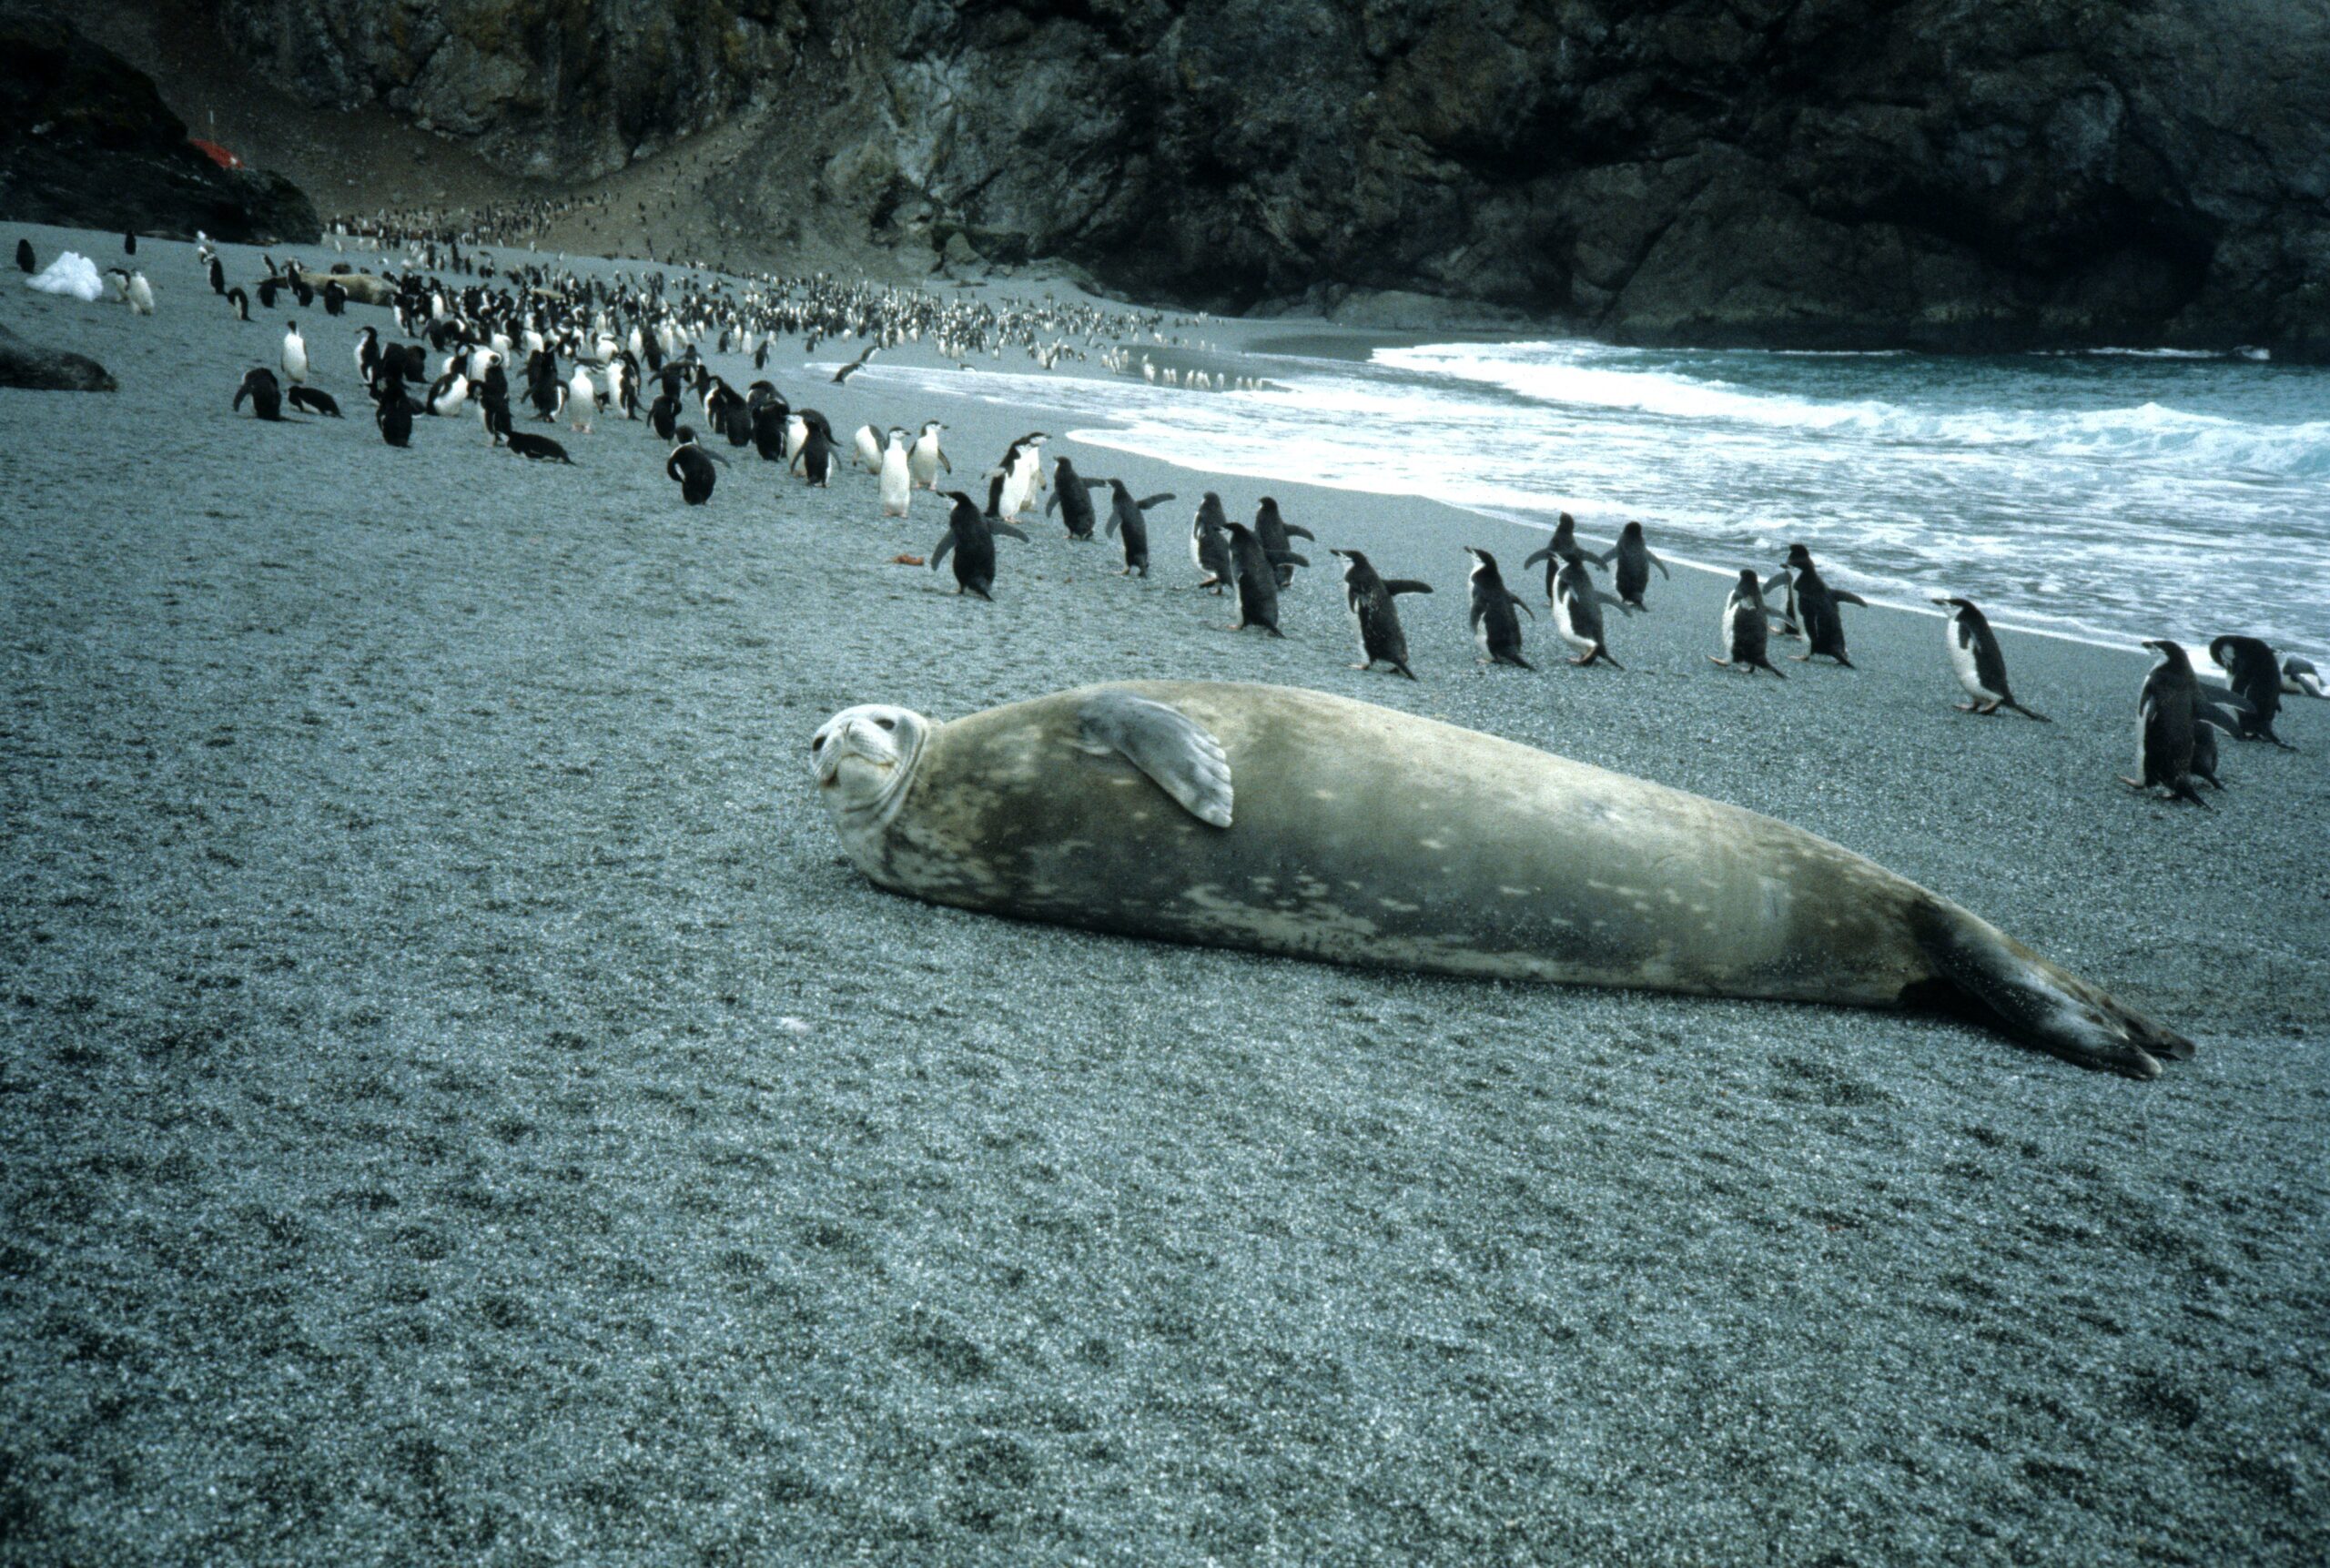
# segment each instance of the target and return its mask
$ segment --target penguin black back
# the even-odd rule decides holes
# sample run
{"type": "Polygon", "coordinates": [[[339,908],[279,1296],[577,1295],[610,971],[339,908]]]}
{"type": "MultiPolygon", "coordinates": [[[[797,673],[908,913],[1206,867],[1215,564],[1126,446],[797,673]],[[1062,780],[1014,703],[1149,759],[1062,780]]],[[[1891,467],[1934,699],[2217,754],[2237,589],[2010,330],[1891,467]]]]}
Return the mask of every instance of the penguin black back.
{"type": "Polygon", "coordinates": [[[1508,663],[1526,669],[1535,669],[1523,655],[1519,612],[1527,609],[1505,586],[1493,554],[1474,547],[1464,547],[1474,561],[1470,575],[1469,622],[1487,663],[1508,663]]]}
{"type": "Polygon", "coordinates": [[[1120,575],[1148,576],[1150,556],[1144,512],[1157,505],[1176,499],[1171,491],[1137,500],[1120,480],[1108,481],[1112,493],[1110,517],[1106,530],[1112,537],[1120,536],[1126,564],[1120,575]]]}
{"type": "Polygon", "coordinates": [[[2285,749],[2293,749],[2274,733],[2274,723],[2281,708],[2282,673],[2279,659],[2271,646],[2258,638],[2242,635],[2225,635],[2214,638],[2209,646],[2211,659],[2227,673],[2230,688],[2246,707],[2234,707],[2238,722],[2237,737],[2244,740],[2264,739],[2285,749]]]}

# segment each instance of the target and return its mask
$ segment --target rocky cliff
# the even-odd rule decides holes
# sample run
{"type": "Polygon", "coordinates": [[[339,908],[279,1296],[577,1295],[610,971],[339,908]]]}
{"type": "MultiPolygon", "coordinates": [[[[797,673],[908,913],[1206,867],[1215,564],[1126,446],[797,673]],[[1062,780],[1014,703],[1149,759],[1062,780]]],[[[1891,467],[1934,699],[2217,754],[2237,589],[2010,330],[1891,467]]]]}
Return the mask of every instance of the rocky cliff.
{"type": "Polygon", "coordinates": [[[166,107],[150,80],[56,17],[36,8],[0,5],[0,217],[189,239],[198,228],[222,239],[255,242],[314,239],[319,228],[314,207],[301,193],[279,177],[224,168],[189,143],[187,126],[166,107]]]}
{"type": "Polygon", "coordinates": [[[714,123],[749,120],[761,142],[719,187],[739,230],[780,238],[810,227],[866,238],[920,265],[950,249],[1005,261],[1055,255],[1130,294],[1236,309],[1344,306],[1377,291],[1506,309],[1629,341],[1974,349],[2103,342],[2271,346],[2287,356],[2330,357],[2330,0],[401,0],[367,8],[224,0],[221,23],[237,50],[312,102],[384,102],[519,170],[591,176],[714,123]]]}

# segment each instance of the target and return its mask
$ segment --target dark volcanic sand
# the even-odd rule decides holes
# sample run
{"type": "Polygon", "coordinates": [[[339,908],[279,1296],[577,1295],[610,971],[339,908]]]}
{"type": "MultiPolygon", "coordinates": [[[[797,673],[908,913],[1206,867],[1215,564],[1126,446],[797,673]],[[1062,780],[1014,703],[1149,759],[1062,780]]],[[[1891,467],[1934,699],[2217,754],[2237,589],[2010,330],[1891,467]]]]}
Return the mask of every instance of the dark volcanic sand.
{"type": "MultiPolygon", "coordinates": [[[[709,508],[684,510],[643,425],[564,432],[581,467],[544,470],[484,449],[475,420],[423,420],[410,453],[380,445],[356,386],[348,323],[303,315],[318,379],[353,417],[269,428],[227,411],[240,370],[274,360],[281,322],[234,324],[179,245],[144,245],[157,317],[0,289],[0,322],[106,363],[117,395],[0,393],[4,1049],[0,1085],[0,1560],[17,1562],[1629,1561],[2319,1562],[2330,1508],[2330,1292],[2324,1259],[2329,707],[2293,698],[2291,754],[2232,744],[2208,814],[2123,791],[2141,656],[2012,636],[2016,689],[2055,724],[1959,715],[1931,619],[1848,611],[1859,673],[1789,665],[1787,685],[1710,668],[1719,579],[1679,571],[1613,639],[1626,673],[1560,667],[1546,622],[1525,623],[1541,673],[1476,670],[1464,627],[1462,542],[1498,548],[1518,585],[1525,532],[1413,503],[1272,485],[1291,518],[1441,590],[1403,603],[1423,684],[1360,673],[1328,572],[1298,579],[1281,643],[1223,632],[1231,607],[1191,592],[1182,501],[1154,513],[1156,577],[1120,581],[1109,546],[1006,542],[995,606],[887,558],[931,549],[942,509],[885,524],[862,473],[813,493],[738,451],[709,508]],[[2080,1071],[1952,1022],[1841,1010],[1423,979],[1089,936],[932,908],[876,892],[842,862],[805,774],[809,733],[836,706],[878,698],[947,715],[1080,682],[1135,675],[1277,680],[1410,707],[1773,813],[1916,876],[2196,1037],[2201,1053],[2149,1086],[2080,1071]]],[[[1057,408],[901,404],[873,372],[834,389],[792,348],[777,379],[842,428],[945,417],[966,480],[1021,430],[1097,423],[1105,395],[1064,376],[1057,408]]],[[[1251,510],[1260,490],[1058,441],[1091,471],[1251,510]]],[[[107,266],[118,237],[70,237],[107,266]]]]}

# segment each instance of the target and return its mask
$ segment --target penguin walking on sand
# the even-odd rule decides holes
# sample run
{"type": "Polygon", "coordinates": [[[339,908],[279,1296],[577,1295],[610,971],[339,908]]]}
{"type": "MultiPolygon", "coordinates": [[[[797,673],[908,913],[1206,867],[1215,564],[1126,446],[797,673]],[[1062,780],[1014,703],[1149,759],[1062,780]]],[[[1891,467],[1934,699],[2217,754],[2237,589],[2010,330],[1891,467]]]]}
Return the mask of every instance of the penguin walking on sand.
{"type": "Polygon", "coordinates": [[[2138,713],[2138,778],[2122,775],[2122,782],[2141,792],[2164,786],[2173,798],[2205,804],[2192,783],[2196,738],[2203,724],[2218,723],[2230,729],[2229,718],[2215,704],[2204,703],[2186,651],[2172,640],[2147,640],[2143,646],[2162,655],[2161,662],[2150,670],[2141,690],[2138,713]]]}
{"type": "Polygon", "coordinates": [[[1597,559],[1606,567],[1615,562],[1615,586],[1621,607],[1648,610],[1644,599],[1651,566],[1656,566],[1663,579],[1672,577],[1663,561],[1648,549],[1642,524],[1636,521],[1626,521],[1616,544],[1597,559]]]}
{"type": "Polygon", "coordinates": [[[223,295],[227,288],[223,266],[218,257],[215,253],[208,256],[207,268],[208,282],[215,294],[223,295]]]}
{"type": "Polygon", "coordinates": [[[1847,603],[1867,607],[1867,601],[1849,591],[1830,589],[1819,573],[1807,547],[1800,543],[1790,544],[1783,576],[1792,572],[1791,607],[1794,622],[1800,627],[1808,648],[1805,653],[1793,656],[1796,662],[1807,662],[1817,656],[1828,656],[1845,668],[1855,668],[1847,655],[1844,631],[1839,606],[1847,603]]]}
{"type": "Polygon", "coordinates": [[[675,432],[677,443],[667,457],[666,476],[679,483],[684,502],[691,507],[704,504],[712,495],[716,482],[716,473],[713,459],[699,443],[691,427],[680,426],[675,432]]]}
{"type": "Polygon", "coordinates": [[[249,299],[245,291],[238,286],[228,290],[225,297],[238,321],[249,322],[249,299]]]}
{"type": "MultiPolygon", "coordinates": [[[[1572,554],[1583,553],[1575,540],[1574,516],[1565,511],[1559,513],[1556,525],[1547,544],[1525,558],[1525,568],[1541,563],[1545,564],[1545,592],[1549,604],[1555,600],[1558,573],[1572,554]]],[[[1585,558],[1592,563],[1596,559],[1589,555],[1585,558]]]]}
{"type": "Polygon", "coordinates": [[[250,401],[254,417],[260,420],[273,422],[281,420],[282,398],[280,385],[274,373],[262,367],[251,369],[242,379],[233,399],[232,409],[238,412],[246,400],[250,401]]]}
{"type": "Polygon", "coordinates": [[[2248,636],[2229,635],[2214,638],[2208,646],[2212,660],[2227,673],[2230,690],[2246,706],[2234,709],[2240,722],[2234,732],[2240,740],[2266,740],[2284,750],[2295,750],[2274,733],[2274,721],[2281,709],[2282,669],[2274,649],[2262,640],[2248,636]]]}
{"type": "Polygon", "coordinates": [[[910,453],[910,470],[915,485],[936,491],[938,473],[943,470],[951,475],[951,463],[941,448],[939,434],[946,428],[940,421],[932,420],[925,422],[910,453]]]}
{"type": "Polygon", "coordinates": [[[386,378],[377,395],[375,421],[386,444],[400,449],[409,447],[415,415],[410,401],[404,393],[400,379],[391,376],[386,378]]]}
{"type": "Polygon", "coordinates": [[[1229,545],[1228,524],[1223,508],[1217,492],[1206,491],[1193,518],[1190,538],[1190,558],[1200,577],[1200,587],[1219,594],[1233,581],[1235,566],[1229,545]]]}
{"type": "Polygon", "coordinates": [[[598,388],[587,367],[578,362],[564,388],[563,408],[571,412],[571,428],[578,433],[591,433],[591,419],[598,410],[598,388]]]}
{"type": "Polygon", "coordinates": [[[1933,594],[1932,602],[1952,611],[1944,624],[1944,640],[1951,665],[1970,700],[1956,705],[1960,711],[1988,715],[2007,708],[2042,723],[2050,720],[2015,701],[2009,689],[2002,651],[1982,612],[1970,599],[1933,594]]]}
{"type": "Polygon", "coordinates": [[[1137,575],[1146,579],[1150,561],[1144,513],[1151,508],[1176,498],[1172,491],[1136,500],[1120,479],[1108,481],[1112,493],[1111,511],[1106,531],[1110,537],[1119,537],[1126,564],[1120,575],[1137,575]]]}
{"type": "Polygon", "coordinates": [[[1343,582],[1346,603],[1359,639],[1363,661],[1352,667],[1366,672],[1381,662],[1412,681],[1418,679],[1408,664],[1407,648],[1394,602],[1397,594],[1431,592],[1431,585],[1415,580],[1383,580],[1362,551],[1332,549],[1328,552],[1344,561],[1343,582]]]}
{"type": "Polygon", "coordinates": [[[1015,520],[1028,511],[1037,491],[1044,483],[1041,449],[1048,437],[1041,431],[1033,431],[1012,443],[998,468],[1005,480],[1000,503],[1001,514],[1007,521],[1015,520]]]}
{"type": "Polygon", "coordinates": [[[881,433],[869,422],[854,432],[853,451],[856,462],[869,473],[878,475],[882,470],[884,460],[884,443],[881,433]]]}
{"type": "Polygon", "coordinates": [[[142,316],[152,316],[155,310],[155,298],[151,285],[141,271],[133,271],[129,275],[125,290],[125,302],[132,313],[142,316]]]}
{"type": "Polygon", "coordinates": [[[1028,536],[1007,520],[988,515],[975,500],[964,491],[945,492],[953,504],[947,526],[932,554],[929,566],[935,572],[950,552],[955,556],[954,569],[958,596],[967,592],[992,602],[991,590],[996,572],[995,534],[1003,533],[1025,542],[1028,536]]]}
{"type": "Polygon", "coordinates": [[[1070,459],[1063,456],[1055,462],[1052,479],[1052,491],[1044,506],[1046,514],[1059,511],[1069,540],[1089,542],[1095,539],[1096,514],[1089,491],[1108,487],[1110,481],[1079,476],[1070,459]]]}
{"type": "Polygon", "coordinates": [[[378,329],[367,325],[358,333],[354,353],[360,381],[369,386],[380,362],[381,355],[378,329]]]}
{"type": "Polygon", "coordinates": [[[1297,537],[1315,542],[1315,535],[1305,528],[1285,522],[1277,502],[1272,497],[1261,498],[1252,529],[1266,551],[1291,558],[1278,567],[1279,586],[1282,589],[1291,585],[1294,569],[1300,558],[1293,558],[1292,540],[1297,537]]]}
{"type": "Polygon", "coordinates": [[[1484,550],[1468,546],[1464,549],[1475,561],[1469,573],[1470,603],[1469,619],[1473,632],[1487,664],[1508,663],[1525,669],[1535,669],[1522,654],[1522,634],[1516,610],[1534,615],[1524,602],[1504,585],[1494,557],[1484,550]]]}
{"type": "Polygon", "coordinates": [[[831,474],[841,460],[841,448],[822,416],[816,416],[807,421],[805,438],[791,464],[792,470],[801,476],[812,488],[829,488],[831,474]]]}
{"type": "Polygon", "coordinates": [[[1266,550],[1254,531],[1242,523],[1228,522],[1226,527],[1239,607],[1239,620],[1228,629],[1236,632],[1259,625],[1274,637],[1284,636],[1278,624],[1279,570],[1282,564],[1308,564],[1299,554],[1266,550]]]}
{"type": "Polygon", "coordinates": [[[287,330],[281,345],[280,362],[286,379],[295,383],[304,382],[309,366],[306,346],[294,320],[287,320],[287,330]]]}
{"type": "Polygon", "coordinates": [[[1785,681],[1785,676],[1768,660],[1769,613],[1763,602],[1761,582],[1756,570],[1743,568],[1722,609],[1720,621],[1725,657],[1709,656],[1712,663],[1739,669],[1750,673],[1760,668],[1785,681]]]}
{"type": "Polygon", "coordinates": [[[1587,557],[1581,551],[1573,553],[1557,575],[1552,610],[1556,632],[1576,652],[1569,662],[1581,668],[1600,661],[1623,670],[1607,649],[1605,624],[1601,611],[1603,606],[1620,607],[1622,602],[1596,586],[1589,572],[1587,557]]]}
{"type": "Polygon", "coordinates": [[[2281,664],[2281,690],[2286,694],[2304,694],[2318,699],[2330,699],[2330,685],[2313,663],[2300,655],[2284,655],[2281,664]]]}
{"type": "Polygon", "coordinates": [[[889,431],[887,443],[879,466],[879,488],[882,514],[885,518],[907,516],[912,489],[909,467],[909,454],[904,429],[893,427],[889,431]]]}
{"type": "Polygon", "coordinates": [[[21,272],[31,274],[36,272],[36,261],[33,247],[28,238],[20,238],[15,247],[15,261],[21,272]]]}

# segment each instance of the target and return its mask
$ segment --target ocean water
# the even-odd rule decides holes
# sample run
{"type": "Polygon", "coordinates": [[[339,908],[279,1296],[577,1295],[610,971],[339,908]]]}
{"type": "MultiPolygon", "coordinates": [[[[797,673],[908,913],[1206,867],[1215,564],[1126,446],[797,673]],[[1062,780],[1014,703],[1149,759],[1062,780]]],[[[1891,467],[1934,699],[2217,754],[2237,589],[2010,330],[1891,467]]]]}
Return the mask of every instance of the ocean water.
{"type": "MultiPolygon", "coordinates": [[[[1082,441],[1237,474],[1423,496],[1544,526],[1568,509],[1588,540],[1612,537],[1626,519],[1641,519],[1662,555],[1721,570],[1776,570],[1788,542],[1806,541],[1831,580],[1877,600],[1923,608],[1934,592],[1971,596],[2001,624],[2120,644],[2168,634],[2197,648],[2220,632],[2245,632],[2319,659],[2330,653],[2330,371],[2251,358],[2126,351],[1988,358],[1635,349],[1574,341],[1369,344],[1325,336],[1285,341],[1292,351],[1213,357],[1208,369],[1264,379],[1260,389],[1200,391],[1122,376],[1099,418],[1071,430],[1082,441]]],[[[1033,386],[1008,394],[1049,402],[1033,386]]]]}

